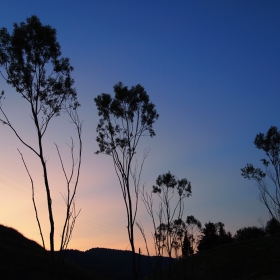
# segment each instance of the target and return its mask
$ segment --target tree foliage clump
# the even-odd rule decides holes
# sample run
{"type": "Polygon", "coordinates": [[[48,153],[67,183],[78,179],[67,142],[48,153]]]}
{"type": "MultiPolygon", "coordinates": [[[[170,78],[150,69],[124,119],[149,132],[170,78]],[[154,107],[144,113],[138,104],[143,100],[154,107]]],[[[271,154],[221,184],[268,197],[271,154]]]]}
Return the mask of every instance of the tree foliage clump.
{"type": "MultiPolygon", "coordinates": [[[[139,84],[129,89],[120,82],[114,86],[115,97],[113,99],[110,94],[106,94],[104,93],[94,98],[100,119],[97,129],[98,136],[96,140],[99,146],[99,150],[95,153],[103,153],[112,156],[116,163],[117,164],[130,163],[133,156],[136,152],[136,148],[139,141],[142,136],[155,136],[153,125],[159,115],[157,113],[154,104],[150,102],[149,97],[144,88],[139,84]],[[125,162],[122,162],[117,153],[120,152],[124,157],[125,162]]],[[[127,173],[129,170],[122,170],[121,166],[117,165],[116,167],[121,169],[123,173],[127,173]]]]}
{"type": "Polygon", "coordinates": [[[280,224],[275,218],[271,218],[267,223],[265,227],[265,231],[267,235],[271,235],[273,234],[280,233],[280,224]]]}
{"type": "Polygon", "coordinates": [[[257,184],[260,194],[260,201],[265,204],[271,216],[279,222],[280,222],[280,133],[276,126],[271,126],[265,136],[262,132],[256,135],[254,143],[257,148],[265,152],[266,158],[260,159],[263,165],[263,169],[254,167],[252,164],[248,164],[240,170],[242,171],[241,175],[245,178],[250,180],[254,180],[257,184]],[[266,179],[267,177],[271,183],[269,185],[266,179]]]}
{"type": "Polygon", "coordinates": [[[201,229],[201,234],[198,246],[198,250],[199,252],[210,249],[217,246],[233,242],[233,240],[232,236],[230,232],[226,232],[224,228],[224,224],[220,222],[216,223],[208,222],[209,223],[205,223],[205,227],[201,229]]]}
{"type": "Polygon", "coordinates": [[[70,77],[73,70],[68,58],[61,57],[60,46],[56,38],[56,30],[48,25],[44,26],[36,16],[32,16],[25,21],[19,24],[15,23],[13,33],[9,34],[6,28],[1,28],[0,33],[0,64],[6,72],[6,76],[1,72],[2,77],[26,100],[30,103],[32,110],[32,114],[38,116],[41,112],[43,117],[40,127],[44,132],[51,118],[60,114],[61,110],[68,106],[76,109],[79,105],[75,89],[73,88],[74,80],[70,77]]]}
{"type": "Polygon", "coordinates": [[[248,240],[251,239],[264,236],[266,235],[265,229],[254,226],[251,226],[253,227],[245,227],[241,229],[237,230],[236,234],[234,235],[234,239],[239,242],[240,241],[248,240]]]}

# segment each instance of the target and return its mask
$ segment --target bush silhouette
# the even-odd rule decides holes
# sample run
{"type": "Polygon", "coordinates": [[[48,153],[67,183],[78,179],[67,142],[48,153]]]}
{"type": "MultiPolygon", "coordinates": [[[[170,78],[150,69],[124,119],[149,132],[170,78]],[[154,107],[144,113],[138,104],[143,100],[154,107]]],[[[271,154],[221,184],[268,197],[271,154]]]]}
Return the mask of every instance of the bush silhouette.
{"type": "Polygon", "coordinates": [[[239,229],[236,233],[234,237],[236,241],[240,241],[247,240],[254,238],[260,237],[266,235],[266,233],[264,229],[254,226],[252,227],[245,227],[241,229],[239,229]]]}
{"type": "Polygon", "coordinates": [[[265,229],[266,234],[271,235],[277,233],[279,233],[280,231],[280,223],[274,218],[273,218],[267,222],[265,229]]]}

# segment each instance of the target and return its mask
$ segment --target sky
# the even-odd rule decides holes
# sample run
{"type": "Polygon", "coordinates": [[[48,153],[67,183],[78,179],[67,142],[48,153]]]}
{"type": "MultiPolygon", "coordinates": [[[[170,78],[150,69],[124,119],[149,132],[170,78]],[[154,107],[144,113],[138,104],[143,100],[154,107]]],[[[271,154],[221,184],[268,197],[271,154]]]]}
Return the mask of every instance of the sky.
{"type": "MultiPolygon", "coordinates": [[[[120,81],[130,87],[139,83],[145,88],[160,115],[154,126],[156,137],[141,139],[136,156],[140,162],[145,149],[150,149],[142,175],[142,181],[147,190],[151,190],[158,176],[169,171],[180,179],[186,178],[192,183],[192,196],[186,199],[184,216],[193,215],[203,223],[223,221],[226,230],[235,233],[238,229],[248,226],[260,226],[259,218],[266,222],[269,218],[268,212],[258,198],[258,190],[254,182],[242,178],[240,169],[248,163],[260,166],[263,153],[255,148],[253,142],[256,135],[261,132],[265,133],[273,125],[279,127],[280,57],[280,1],[265,1],[208,1],[166,0],[142,1],[122,0],[84,1],[36,1],[2,0],[1,5],[0,27],[6,27],[11,32],[13,23],[25,21],[30,15],[37,15],[44,25],[49,25],[57,30],[57,39],[61,46],[62,55],[69,58],[74,68],[73,76],[80,104],[79,114],[83,122],[83,149],[81,174],[76,197],[76,208],[81,209],[69,247],[83,251],[95,247],[104,247],[124,250],[129,248],[126,226],[125,208],[111,158],[104,155],[97,155],[96,129],[99,119],[93,98],[102,93],[113,93],[113,86],[120,81]]],[[[0,223],[15,228],[27,237],[41,243],[32,203],[30,182],[17,148],[23,153],[35,183],[35,194],[46,240],[48,235],[48,223],[45,192],[42,179],[42,172],[38,159],[21,144],[9,128],[4,125],[0,127],[1,138],[0,153],[0,223]]],[[[74,129],[65,114],[52,120],[44,140],[54,209],[57,248],[65,209],[62,196],[65,191],[65,185],[54,143],[58,143],[68,168],[70,160],[68,144],[72,135],[78,145],[74,129]]],[[[24,139],[36,147],[35,135],[28,106],[20,96],[0,76],[0,90],[5,90],[5,99],[2,103],[3,108],[24,139]]],[[[143,225],[151,248],[152,223],[143,205],[140,201],[137,218],[143,225]]],[[[136,247],[145,252],[143,240],[136,228],[136,247]]]]}

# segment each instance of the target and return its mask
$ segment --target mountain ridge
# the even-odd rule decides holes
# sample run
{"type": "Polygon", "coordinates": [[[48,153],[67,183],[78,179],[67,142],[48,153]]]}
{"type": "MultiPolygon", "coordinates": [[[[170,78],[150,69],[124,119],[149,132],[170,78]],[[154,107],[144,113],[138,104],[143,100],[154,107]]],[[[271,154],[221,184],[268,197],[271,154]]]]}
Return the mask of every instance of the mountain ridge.
{"type": "MultiPolygon", "coordinates": [[[[112,279],[129,280],[133,278],[132,269],[132,252],[127,250],[122,250],[96,247],[85,251],[73,249],[68,249],[63,251],[64,258],[63,275],[61,279],[76,279],[83,280],[94,279],[98,280],[105,279],[109,280],[112,279]]],[[[27,238],[17,230],[0,224],[0,279],[38,279],[43,280],[48,279],[48,266],[46,257],[50,251],[45,251],[43,247],[36,242],[27,238]]],[[[154,271],[157,259],[156,257],[149,257],[144,255],[140,255],[140,260],[139,279],[144,278],[154,271]]],[[[170,264],[169,259],[165,257],[161,257],[162,269],[170,264]]],[[[59,252],[56,251],[54,255],[58,257],[59,252]]],[[[139,260],[139,254],[137,254],[137,260],[139,260]]]]}

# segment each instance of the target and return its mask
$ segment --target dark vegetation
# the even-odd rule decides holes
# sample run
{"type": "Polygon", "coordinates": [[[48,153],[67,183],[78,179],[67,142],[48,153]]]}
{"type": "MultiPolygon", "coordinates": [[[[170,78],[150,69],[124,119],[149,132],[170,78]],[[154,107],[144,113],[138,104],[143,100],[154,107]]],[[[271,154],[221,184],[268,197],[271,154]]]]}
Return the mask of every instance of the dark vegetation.
{"type": "MultiPolygon", "coordinates": [[[[234,235],[229,243],[216,241],[220,234],[219,229],[215,231],[214,241],[209,249],[204,249],[196,254],[190,254],[178,260],[165,257],[160,258],[161,267],[156,274],[152,274],[158,262],[158,257],[150,257],[141,255],[138,275],[139,279],[237,279],[279,279],[280,253],[280,225],[272,219],[267,224],[265,229],[254,227],[248,227],[241,229],[234,235]],[[273,233],[270,232],[273,227],[273,233]]],[[[115,279],[126,280],[133,279],[134,275],[131,265],[132,252],[100,248],[94,248],[84,252],[76,250],[64,250],[65,258],[64,264],[57,279],[115,279]]],[[[45,250],[37,243],[26,238],[16,230],[0,225],[0,279],[49,279],[49,271],[45,257],[45,250]]],[[[204,232],[211,225],[221,225],[222,223],[215,224],[210,222],[200,231],[204,232]]],[[[139,255],[136,253],[136,260],[139,261],[139,255]]],[[[54,257],[58,257],[57,251],[54,257]]]]}
{"type": "Polygon", "coordinates": [[[206,223],[204,228],[201,229],[201,234],[200,239],[198,242],[198,250],[199,252],[207,250],[217,246],[229,243],[232,243],[234,240],[230,232],[226,233],[224,228],[224,224],[220,222],[216,223],[217,224],[210,222],[206,223]]]}
{"type": "Polygon", "coordinates": [[[218,246],[200,253],[188,257],[180,260],[171,267],[164,270],[160,273],[145,278],[145,280],[152,279],[150,280],[160,279],[158,280],[176,279],[181,280],[185,279],[192,280],[218,280],[233,279],[237,280],[242,279],[255,279],[269,279],[273,280],[280,279],[280,233],[268,236],[253,238],[239,242],[218,246]]]}

